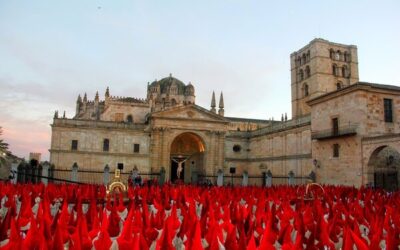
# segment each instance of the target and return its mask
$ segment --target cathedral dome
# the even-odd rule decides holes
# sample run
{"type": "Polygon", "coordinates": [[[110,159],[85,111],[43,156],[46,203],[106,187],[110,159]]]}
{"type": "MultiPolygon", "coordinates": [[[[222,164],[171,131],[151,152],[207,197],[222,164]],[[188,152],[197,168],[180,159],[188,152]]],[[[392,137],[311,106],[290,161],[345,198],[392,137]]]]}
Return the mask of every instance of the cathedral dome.
{"type": "Polygon", "coordinates": [[[157,80],[151,83],[149,87],[151,88],[155,88],[159,87],[160,91],[160,93],[168,93],[169,89],[170,91],[171,86],[176,88],[178,96],[179,95],[183,95],[185,92],[186,86],[183,82],[176,78],[171,75],[169,76],[157,81],[157,80]]]}

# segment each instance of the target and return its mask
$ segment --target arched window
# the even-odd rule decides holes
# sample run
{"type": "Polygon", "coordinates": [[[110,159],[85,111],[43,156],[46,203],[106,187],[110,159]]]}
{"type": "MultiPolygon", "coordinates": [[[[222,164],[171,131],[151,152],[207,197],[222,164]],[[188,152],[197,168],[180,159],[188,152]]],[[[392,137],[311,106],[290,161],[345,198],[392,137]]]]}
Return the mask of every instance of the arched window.
{"type": "Polygon", "coordinates": [[[132,115],[128,115],[127,118],[127,122],[129,123],[133,123],[133,116],[132,115]]]}
{"type": "Polygon", "coordinates": [[[336,53],[335,58],[337,60],[341,60],[342,55],[340,50],[339,49],[336,53]]]}
{"type": "Polygon", "coordinates": [[[300,55],[297,60],[299,64],[300,67],[302,65],[302,61],[300,55]]]}
{"type": "Polygon", "coordinates": [[[334,76],[337,76],[337,65],[335,64],[333,64],[332,68],[332,72],[334,76]]]}
{"type": "Polygon", "coordinates": [[[304,97],[307,97],[309,94],[309,88],[308,84],[305,83],[303,86],[303,89],[304,97]]]}
{"type": "Polygon", "coordinates": [[[299,74],[299,79],[301,82],[304,78],[304,73],[302,69],[300,69],[299,74]]]}
{"type": "Polygon", "coordinates": [[[302,59],[303,64],[305,64],[307,61],[306,54],[304,53],[303,52],[302,59]]]}
{"type": "Polygon", "coordinates": [[[310,60],[310,51],[308,49],[307,54],[307,62],[311,61],[310,60]]]}
{"type": "Polygon", "coordinates": [[[342,76],[347,78],[348,76],[348,69],[346,65],[345,64],[342,68],[342,76]]]}
{"type": "Polygon", "coordinates": [[[109,138],[108,140],[107,138],[103,140],[103,150],[104,152],[108,152],[109,150],[109,138]]]}
{"type": "Polygon", "coordinates": [[[330,58],[333,59],[335,58],[335,53],[333,49],[330,49],[329,53],[330,51],[330,58]]]}
{"type": "Polygon", "coordinates": [[[345,62],[349,62],[350,60],[348,52],[344,52],[343,57],[344,55],[344,60],[345,62]]]}
{"type": "Polygon", "coordinates": [[[305,71],[305,78],[311,77],[310,76],[310,67],[308,66],[306,66],[305,71]]]}
{"type": "Polygon", "coordinates": [[[343,86],[342,82],[338,82],[336,85],[337,90],[340,90],[343,86]]]}

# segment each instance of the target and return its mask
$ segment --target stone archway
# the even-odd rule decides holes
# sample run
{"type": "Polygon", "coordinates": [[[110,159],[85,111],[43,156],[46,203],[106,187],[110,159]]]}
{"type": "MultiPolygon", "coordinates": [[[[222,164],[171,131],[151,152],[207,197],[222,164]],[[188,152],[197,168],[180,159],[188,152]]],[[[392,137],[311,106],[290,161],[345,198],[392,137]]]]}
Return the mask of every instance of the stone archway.
{"type": "Polygon", "coordinates": [[[368,182],[373,184],[374,187],[381,188],[388,190],[395,190],[399,188],[400,180],[400,153],[396,149],[392,147],[387,145],[377,147],[372,153],[368,161],[368,182]]]}
{"type": "Polygon", "coordinates": [[[170,178],[171,182],[198,183],[198,176],[204,174],[204,160],[205,144],[202,138],[198,135],[192,132],[185,132],[175,137],[171,144],[170,149],[170,178]]]}

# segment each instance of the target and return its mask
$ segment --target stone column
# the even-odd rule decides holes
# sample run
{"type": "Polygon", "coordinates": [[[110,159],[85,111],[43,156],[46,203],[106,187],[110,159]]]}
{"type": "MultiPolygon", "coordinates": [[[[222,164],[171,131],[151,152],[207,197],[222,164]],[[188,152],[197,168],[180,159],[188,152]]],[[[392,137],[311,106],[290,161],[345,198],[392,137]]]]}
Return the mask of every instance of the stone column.
{"type": "Polygon", "coordinates": [[[76,182],[78,178],[78,167],[77,163],[74,163],[72,167],[71,176],[71,181],[72,181],[76,182]]]}
{"type": "Polygon", "coordinates": [[[288,185],[293,186],[291,185],[295,185],[295,175],[293,171],[290,171],[288,175],[288,185]]]}
{"type": "Polygon", "coordinates": [[[161,167],[160,169],[159,178],[159,185],[163,185],[165,181],[165,177],[166,173],[165,168],[161,167]]]}
{"type": "Polygon", "coordinates": [[[171,175],[170,160],[169,138],[169,133],[171,133],[170,129],[166,127],[162,128],[161,129],[161,146],[162,144],[160,151],[161,152],[160,159],[161,161],[160,166],[165,168],[166,180],[169,180],[171,175]]]}
{"type": "Polygon", "coordinates": [[[214,170],[215,166],[215,160],[217,151],[216,148],[216,139],[215,132],[213,131],[209,131],[209,142],[210,140],[209,147],[208,156],[209,156],[207,160],[206,167],[208,167],[207,175],[211,175],[215,174],[214,170]]]}
{"type": "Polygon", "coordinates": [[[224,158],[225,156],[225,132],[220,132],[219,135],[219,151],[218,162],[217,164],[223,168],[225,160],[224,158]]]}
{"type": "Polygon", "coordinates": [[[266,187],[271,187],[272,185],[272,174],[270,170],[268,170],[265,176],[266,180],[265,178],[266,187]]]}
{"type": "Polygon", "coordinates": [[[50,165],[48,162],[44,162],[46,163],[43,163],[42,170],[42,175],[43,177],[41,178],[41,182],[46,185],[48,184],[49,171],[50,165]]]}
{"type": "Polygon", "coordinates": [[[152,171],[157,172],[159,172],[160,164],[158,154],[159,156],[160,146],[160,132],[158,128],[153,128],[152,133],[150,144],[150,154],[151,162],[150,164],[152,171]]]}
{"type": "Polygon", "coordinates": [[[223,186],[223,176],[224,178],[223,173],[222,169],[219,169],[217,173],[217,185],[219,186],[223,186]]]}
{"type": "Polygon", "coordinates": [[[109,164],[107,164],[104,169],[103,176],[103,183],[105,186],[109,184],[108,183],[110,182],[110,169],[108,165],[109,164]]]}
{"type": "Polygon", "coordinates": [[[242,186],[246,187],[247,185],[248,187],[248,172],[246,171],[243,172],[242,186]]]}

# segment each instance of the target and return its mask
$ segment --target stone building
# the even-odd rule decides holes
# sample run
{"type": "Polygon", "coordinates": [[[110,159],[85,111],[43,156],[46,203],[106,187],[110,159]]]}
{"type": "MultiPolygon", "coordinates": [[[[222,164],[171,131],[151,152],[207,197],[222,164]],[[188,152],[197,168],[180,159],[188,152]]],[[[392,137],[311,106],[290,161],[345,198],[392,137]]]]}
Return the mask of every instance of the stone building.
{"type": "MultiPolygon", "coordinates": [[[[187,183],[199,182],[201,177],[215,179],[218,174],[229,176],[233,167],[236,176],[244,174],[253,177],[269,175],[277,178],[314,176],[317,182],[334,184],[357,185],[374,185],[394,189],[399,181],[400,121],[400,87],[359,82],[357,47],[330,42],[322,39],[314,39],[308,45],[290,55],[291,64],[292,120],[283,115],[281,121],[251,119],[224,116],[224,102],[222,92],[218,104],[213,92],[210,110],[199,106],[195,103],[195,88],[190,82],[186,84],[171,76],[147,84],[147,99],[111,96],[108,87],[102,101],[97,92],[93,101],[89,101],[86,94],[77,97],[75,117],[71,118],[55,114],[52,129],[50,160],[57,170],[67,172],[73,170],[96,171],[112,171],[119,166],[126,172],[136,168],[141,174],[159,173],[165,170],[166,180],[175,181],[179,179],[187,183]]],[[[262,184],[262,178],[249,178],[249,184],[262,184]]],[[[86,181],[90,177],[82,175],[78,177],[80,181],[86,181]]],[[[104,182],[97,177],[96,182],[104,182]]]]}

